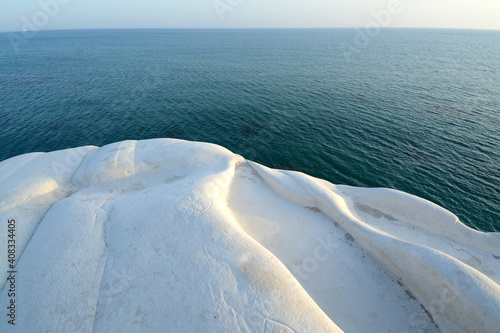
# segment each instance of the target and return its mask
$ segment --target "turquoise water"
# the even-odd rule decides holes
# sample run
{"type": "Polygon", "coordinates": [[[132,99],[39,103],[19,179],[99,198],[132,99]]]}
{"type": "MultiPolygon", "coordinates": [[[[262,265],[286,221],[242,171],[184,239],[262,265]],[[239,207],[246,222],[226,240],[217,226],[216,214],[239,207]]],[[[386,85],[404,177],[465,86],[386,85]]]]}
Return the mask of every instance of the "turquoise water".
{"type": "Polygon", "coordinates": [[[41,32],[13,50],[7,33],[0,34],[0,160],[28,152],[54,150],[85,145],[102,145],[120,140],[168,137],[210,142],[221,145],[247,158],[275,168],[299,170],[335,183],[358,186],[395,188],[433,201],[453,212],[467,225],[485,231],[500,231],[500,31],[386,29],[363,45],[356,43],[356,31],[348,29],[320,30],[110,30],[41,32]]]}

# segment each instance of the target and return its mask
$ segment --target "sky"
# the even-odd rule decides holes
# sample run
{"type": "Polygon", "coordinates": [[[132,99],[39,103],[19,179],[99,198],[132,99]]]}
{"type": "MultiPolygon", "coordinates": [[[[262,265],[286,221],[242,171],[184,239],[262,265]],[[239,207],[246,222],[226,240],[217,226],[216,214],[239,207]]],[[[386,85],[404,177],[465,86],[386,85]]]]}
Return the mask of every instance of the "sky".
{"type": "Polygon", "coordinates": [[[465,29],[493,29],[500,30],[500,0],[301,0],[0,0],[0,31],[42,30],[120,28],[297,28],[362,27],[376,24],[389,27],[460,28],[465,29]]]}

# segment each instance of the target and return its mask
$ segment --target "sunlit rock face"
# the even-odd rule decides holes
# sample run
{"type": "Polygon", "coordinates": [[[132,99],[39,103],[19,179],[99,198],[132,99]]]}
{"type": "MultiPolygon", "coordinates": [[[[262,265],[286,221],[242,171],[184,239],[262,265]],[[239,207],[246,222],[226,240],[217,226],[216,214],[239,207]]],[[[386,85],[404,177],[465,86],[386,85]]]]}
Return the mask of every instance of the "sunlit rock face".
{"type": "Polygon", "coordinates": [[[85,147],[55,152],[22,155],[0,163],[1,222],[0,237],[0,304],[3,311],[0,332],[342,332],[500,332],[500,234],[478,232],[463,225],[455,215],[428,201],[394,190],[357,188],[337,185],[296,172],[268,169],[216,145],[168,139],[126,141],[101,147],[85,147]],[[15,220],[15,268],[10,267],[7,252],[10,234],[7,223],[15,220]],[[15,303],[15,326],[9,323],[8,309],[13,299],[15,303]],[[10,294],[13,273],[15,297],[10,294]]]}

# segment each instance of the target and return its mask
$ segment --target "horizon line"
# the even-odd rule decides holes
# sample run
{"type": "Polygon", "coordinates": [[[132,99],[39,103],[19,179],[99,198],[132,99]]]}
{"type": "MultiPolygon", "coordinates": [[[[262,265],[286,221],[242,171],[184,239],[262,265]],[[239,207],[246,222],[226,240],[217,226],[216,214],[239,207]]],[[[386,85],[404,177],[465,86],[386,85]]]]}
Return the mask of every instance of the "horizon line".
{"type": "MultiPolygon", "coordinates": [[[[344,27],[173,27],[151,28],[139,28],[135,27],[129,28],[77,28],[55,29],[43,29],[35,30],[38,32],[60,31],[91,30],[320,30],[343,29],[364,29],[367,27],[357,26],[348,26],[344,27]]],[[[380,29],[412,29],[431,30],[429,29],[438,30],[451,30],[496,31],[500,31],[500,28],[496,29],[486,28],[471,28],[449,27],[380,27],[380,29]]],[[[0,33],[21,33],[26,32],[25,30],[0,30],[0,33]]]]}

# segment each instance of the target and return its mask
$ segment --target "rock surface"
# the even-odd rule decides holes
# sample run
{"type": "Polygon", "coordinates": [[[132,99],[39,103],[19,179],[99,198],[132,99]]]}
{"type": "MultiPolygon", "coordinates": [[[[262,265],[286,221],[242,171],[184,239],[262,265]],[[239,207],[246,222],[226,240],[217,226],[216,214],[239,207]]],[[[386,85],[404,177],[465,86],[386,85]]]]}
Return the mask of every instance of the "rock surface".
{"type": "Polygon", "coordinates": [[[3,310],[0,332],[343,332],[500,332],[500,234],[479,232],[466,227],[453,214],[430,202],[395,190],[358,188],[337,185],[296,172],[273,170],[247,160],[217,145],[168,139],[125,141],[101,147],[85,147],[49,153],[34,153],[15,157],[0,163],[0,249],[0,306],[3,310]],[[13,219],[16,226],[15,326],[8,323],[9,289],[7,252],[8,234],[7,221],[13,219]]]}

